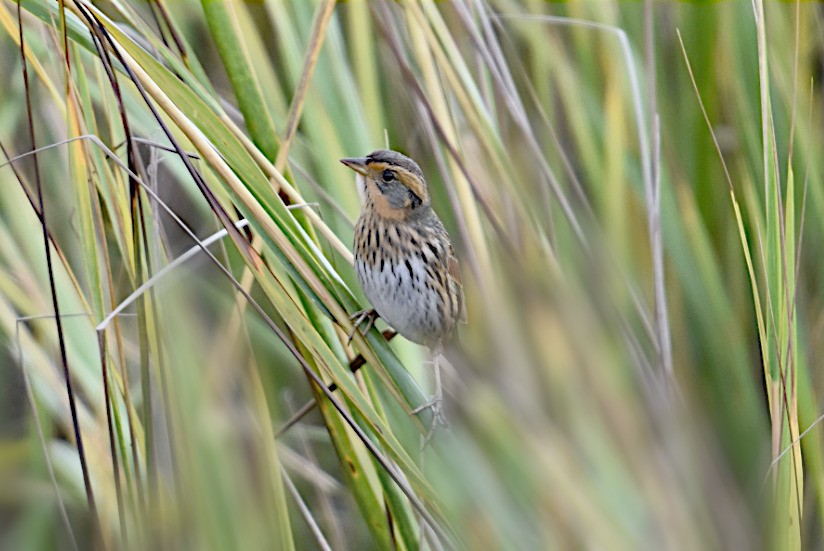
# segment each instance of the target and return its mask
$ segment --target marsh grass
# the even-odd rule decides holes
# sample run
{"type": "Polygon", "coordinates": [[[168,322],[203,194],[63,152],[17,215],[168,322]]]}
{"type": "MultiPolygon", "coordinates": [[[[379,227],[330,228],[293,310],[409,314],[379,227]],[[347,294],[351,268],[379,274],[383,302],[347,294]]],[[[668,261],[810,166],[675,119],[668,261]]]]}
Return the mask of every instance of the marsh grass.
{"type": "Polygon", "coordinates": [[[0,371],[0,547],[12,549],[162,548],[231,549],[607,549],[820,548],[824,512],[821,421],[822,267],[824,196],[821,178],[821,13],[813,3],[544,2],[539,0],[170,2],[21,0],[0,2],[1,142],[6,160],[0,171],[0,326],[5,364],[0,371]],[[336,160],[389,145],[419,160],[461,259],[468,318],[448,381],[451,423],[422,454],[418,445],[430,419],[409,414],[431,392],[427,353],[378,327],[348,344],[349,314],[365,305],[352,271],[350,245],[359,205],[352,177],[336,160]]]}

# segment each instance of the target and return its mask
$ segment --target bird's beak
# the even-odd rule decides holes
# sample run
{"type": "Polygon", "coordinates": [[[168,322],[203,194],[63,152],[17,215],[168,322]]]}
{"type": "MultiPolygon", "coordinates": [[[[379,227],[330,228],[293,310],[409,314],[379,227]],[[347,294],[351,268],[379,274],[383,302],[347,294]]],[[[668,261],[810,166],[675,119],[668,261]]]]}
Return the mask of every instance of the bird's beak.
{"type": "Polygon", "coordinates": [[[340,159],[340,162],[355,171],[362,175],[367,176],[367,159],[364,157],[360,157],[358,158],[346,158],[340,159]]]}

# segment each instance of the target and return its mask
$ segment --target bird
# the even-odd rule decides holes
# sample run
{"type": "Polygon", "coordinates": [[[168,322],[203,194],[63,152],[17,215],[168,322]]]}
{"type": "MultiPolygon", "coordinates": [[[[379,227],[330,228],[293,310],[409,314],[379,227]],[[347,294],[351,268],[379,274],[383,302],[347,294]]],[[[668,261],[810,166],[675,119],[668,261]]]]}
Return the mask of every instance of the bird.
{"type": "Polygon", "coordinates": [[[443,394],[440,375],[440,362],[444,347],[455,339],[458,323],[464,319],[463,295],[458,262],[447,231],[432,207],[429,191],[422,171],[415,161],[397,151],[381,149],[362,157],[340,159],[341,163],[356,172],[361,211],[355,227],[354,246],[354,262],[357,279],[372,308],[356,312],[350,319],[355,320],[351,338],[363,322],[368,321],[364,331],[368,331],[378,316],[408,340],[428,348],[433,355],[435,393],[425,404],[412,410],[413,415],[430,408],[433,414],[432,423],[424,443],[428,442],[437,424],[446,424],[441,411],[443,394]]]}

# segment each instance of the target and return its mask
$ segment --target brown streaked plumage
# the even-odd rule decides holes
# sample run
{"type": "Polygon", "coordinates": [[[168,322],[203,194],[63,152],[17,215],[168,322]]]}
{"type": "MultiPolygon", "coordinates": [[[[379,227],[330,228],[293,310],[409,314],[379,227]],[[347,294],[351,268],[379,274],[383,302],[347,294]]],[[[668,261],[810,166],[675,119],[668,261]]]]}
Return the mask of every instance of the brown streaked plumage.
{"type": "MultiPolygon", "coordinates": [[[[436,353],[436,386],[440,386],[437,359],[440,348],[454,336],[456,326],[462,315],[462,293],[457,262],[449,237],[442,223],[431,207],[429,194],[421,169],[414,161],[396,151],[376,150],[365,157],[344,159],[340,161],[358,173],[358,185],[361,196],[362,210],[356,225],[354,246],[355,268],[359,282],[376,313],[408,340],[428,347],[436,353]]],[[[437,406],[440,401],[440,387],[436,396],[429,405],[437,406]]]]}
{"type": "Polygon", "coordinates": [[[451,338],[462,312],[462,291],[453,249],[444,226],[431,207],[427,187],[421,171],[415,162],[399,153],[387,150],[378,150],[362,158],[341,160],[357,172],[362,201],[362,212],[356,224],[354,250],[356,272],[362,288],[378,314],[408,340],[435,349],[451,338]]]}

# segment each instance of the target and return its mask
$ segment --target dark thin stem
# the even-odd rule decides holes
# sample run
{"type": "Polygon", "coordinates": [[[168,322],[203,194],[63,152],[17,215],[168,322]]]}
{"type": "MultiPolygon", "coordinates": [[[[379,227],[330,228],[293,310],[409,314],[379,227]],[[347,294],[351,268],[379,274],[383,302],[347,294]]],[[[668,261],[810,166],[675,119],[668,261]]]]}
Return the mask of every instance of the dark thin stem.
{"type": "Polygon", "coordinates": [[[155,0],[152,3],[156,5],[160,13],[162,18],[166,25],[184,64],[188,67],[189,66],[188,59],[188,54],[184,44],[178,35],[172,20],[169,16],[168,12],[162,0],[155,0]]]}
{"type": "MultiPolygon", "coordinates": [[[[130,141],[133,143],[143,144],[153,148],[172,153],[178,153],[175,149],[148,139],[136,136],[132,136],[130,141]]],[[[127,140],[123,140],[111,149],[115,151],[127,144],[127,140]]],[[[191,159],[200,160],[200,158],[197,154],[191,153],[186,153],[191,159]]]]}
{"type": "Polygon", "coordinates": [[[476,180],[472,174],[438,118],[430,101],[401,50],[397,37],[384,21],[391,21],[391,15],[382,3],[383,13],[377,13],[377,9],[371,4],[374,14],[374,18],[378,23],[377,27],[384,40],[389,46],[392,53],[396,60],[405,80],[419,100],[431,122],[443,145],[457,165],[469,184],[473,197],[481,208],[496,234],[503,244],[502,251],[514,257],[514,252],[519,249],[512,240],[509,233],[505,230],[495,211],[487,200],[480,192],[476,180]]]}
{"type": "MultiPolygon", "coordinates": [[[[167,434],[167,439],[172,466],[172,473],[176,490],[181,497],[184,495],[180,480],[180,471],[176,446],[177,441],[172,419],[174,414],[169,396],[167,371],[164,361],[164,357],[161,346],[157,354],[158,371],[160,376],[161,396],[166,414],[164,416],[167,434]]],[[[141,238],[143,243],[143,256],[145,260],[147,278],[151,279],[154,272],[146,224],[146,216],[144,212],[144,202],[136,186],[135,193],[141,238]]],[[[151,305],[151,311],[154,317],[152,325],[156,341],[161,344],[162,320],[156,313],[160,312],[155,289],[151,288],[148,293],[148,298],[151,305]]],[[[125,107],[121,104],[121,108],[125,111],[125,107]]]]}
{"type": "Polygon", "coordinates": [[[148,4],[149,10],[157,28],[160,38],[164,45],[169,49],[169,44],[166,38],[166,34],[164,31],[163,26],[160,20],[157,15],[155,6],[155,2],[149,0],[148,4]]]}
{"type": "MultiPolygon", "coordinates": [[[[71,373],[68,361],[64,334],[60,313],[47,226],[47,220],[43,197],[42,182],[36,153],[32,158],[34,170],[37,194],[50,290],[53,304],[61,361],[63,368],[70,411],[87,500],[98,536],[102,538],[97,508],[92,487],[78,418],[75,395],[73,390],[71,373]]],[[[23,76],[26,93],[26,104],[30,144],[32,150],[36,150],[36,140],[31,101],[30,85],[27,66],[21,3],[17,3],[17,14],[21,59],[23,76]]]]}
{"type": "MultiPolygon", "coordinates": [[[[136,179],[130,175],[130,191],[133,222],[133,237],[138,279],[142,276],[144,264],[149,279],[153,272],[153,265],[145,220],[146,216],[142,199],[136,179]]],[[[139,154],[132,139],[132,134],[117,78],[109,52],[103,45],[100,27],[94,24],[91,28],[100,58],[107,67],[107,73],[115,95],[124,130],[128,165],[132,173],[143,173],[139,154]]],[[[174,483],[179,496],[183,495],[180,483],[180,472],[175,444],[176,440],[172,418],[173,412],[169,398],[168,384],[162,351],[157,356],[161,387],[161,397],[166,414],[165,418],[174,483]]],[[[142,374],[146,396],[145,419],[147,442],[151,443],[152,416],[150,395],[151,383],[147,364],[144,360],[142,374]]],[[[158,312],[158,304],[155,292],[151,289],[148,296],[152,314],[158,312]]],[[[155,317],[152,327],[159,343],[161,330],[159,326],[160,320],[155,317]]],[[[148,336],[141,332],[141,349],[148,354],[148,336]]],[[[142,315],[148,315],[149,310],[145,308],[138,308],[142,315]]],[[[150,459],[152,446],[147,445],[148,455],[150,459]]],[[[150,476],[155,473],[150,470],[150,476]]]]}
{"type": "Polygon", "coordinates": [[[62,33],[66,70],[66,89],[67,97],[70,91],[71,65],[68,44],[68,38],[65,13],[65,0],[60,0],[59,3],[61,35],[62,33]]]}
{"type": "MultiPolygon", "coordinates": [[[[91,38],[112,87],[114,95],[117,99],[122,123],[129,147],[127,147],[127,161],[131,168],[134,164],[134,147],[128,139],[131,135],[125,110],[123,106],[119,86],[110,56],[108,54],[94,28],[90,28],[91,38]]],[[[112,461],[117,492],[119,514],[122,520],[124,506],[119,488],[119,475],[118,462],[114,445],[114,432],[112,416],[108,414],[110,395],[108,390],[107,369],[105,354],[101,358],[102,373],[107,411],[107,421],[112,449],[112,461]]],[[[144,384],[144,419],[148,476],[149,480],[153,480],[152,443],[151,396],[149,384],[144,384]]],[[[133,213],[137,186],[134,180],[130,175],[130,195],[132,199],[133,213]]],[[[148,381],[148,368],[144,361],[145,356],[141,355],[141,372],[145,377],[144,381],[148,381]]],[[[141,330],[140,335],[141,350],[147,350],[143,332],[141,330]]],[[[133,237],[135,254],[139,254],[139,247],[134,233],[133,237]]],[[[138,278],[142,272],[141,265],[138,258],[136,274],[138,278]]],[[[137,224],[133,224],[133,232],[136,232],[137,224]]],[[[121,528],[125,531],[125,524],[121,521],[121,528]]],[[[141,317],[143,312],[139,307],[141,317]]],[[[123,532],[125,542],[126,532],[123,532]]],[[[136,469],[140,467],[135,463],[136,469]]]]}
{"type": "MultiPolygon", "coordinates": [[[[275,433],[274,438],[278,439],[302,419],[317,406],[317,401],[313,398],[308,401],[285,422],[275,433]]],[[[360,354],[349,363],[349,369],[351,373],[355,373],[367,363],[362,354],[360,354]]],[[[395,331],[385,330],[382,334],[387,341],[392,340],[397,334],[395,331]]],[[[336,391],[339,387],[333,382],[327,387],[330,392],[336,391]]]]}
{"type": "Polygon", "coordinates": [[[81,13],[87,21],[90,27],[100,34],[106,41],[122,66],[125,73],[134,84],[153,116],[161,127],[192,178],[209,205],[238,247],[239,251],[252,262],[256,261],[251,250],[251,246],[240,246],[246,241],[235,226],[225,209],[208,186],[203,177],[195,168],[178,141],[165,123],[132,70],[124,61],[115,43],[94,14],[82,2],[75,2],[81,13]]]}
{"type": "Polygon", "coordinates": [[[128,546],[127,524],[126,523],[120,479],[120,472],[115,439],[112,417],[112,407],[111,403],[112,399],[109,383],[105,338],[105,333],[101,331],[98,335],[98,340],[101,362],[101,368],[103,381],[107,423],[110,446],[110,452],[112,460],[113,474],[115,486],[121,534],[125,545],[128,546]]]}
{"type": "MultiPolygon", "coordinates": [[[[412,505],[424,518],[438,536],[450,548],[455,548],[444,529],[440,526],[406,482],[367,434],[358,424],[344,406],[326,386],[322,379],[311,367],[292,341],[230,273],[228,269],[215,258],[213,254],[204,247],[204,252],[228,278],[236,288],[253,307],[269,328],[281,341],[293,357],[298,361],[308,377],[316,384],[371,454],[407,497],[412,505]]],[[[141,83],[128,64],[124,62],[117,46],[96,18],[84,5],[77,3],[89,24],[97,28],[110,46],[111,50],[122,64],[125,71],[162,129],[212,209],[233,239],[237,247],[250,263],[255,261],[254,253],[250,248],[241,246],[246,242],[199,172],[195,169],[174,135],[165,123],[141,83]]]]}

